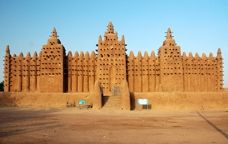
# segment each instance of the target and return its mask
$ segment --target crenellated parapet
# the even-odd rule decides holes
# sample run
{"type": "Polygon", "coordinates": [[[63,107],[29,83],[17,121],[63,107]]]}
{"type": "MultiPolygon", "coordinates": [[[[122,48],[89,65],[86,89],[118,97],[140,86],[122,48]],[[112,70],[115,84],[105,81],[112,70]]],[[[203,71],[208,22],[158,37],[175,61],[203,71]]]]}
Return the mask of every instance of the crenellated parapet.
{"type": "Polygon", "coordinates": [[[23,67],[23,62],[24,58],[23,53],[20,53],[18,57],[17,58],[18,63],[17,68],[17,76],[18,78],[17,83],[18,87],[17,85],[17,91],[21,92],[22,91],[22,87],[23,83],[22,85],[23,70],[24,66],[23,67]]]}
{"type": "Polygon", "coordinates": [[[221,67],[221,63],[219,62],[219,58],[220,59],[218,55],[214,57],[212,53],[208,54],[210,55],[208,57],[204,52],[201,57],[200,57],[197,52],[193,57],[192,53],[189,53],[187,56],[186,53],[183,53],[182,58],[183,56],[183,63],[184,83],[184,91],[216,91],[220,90],[219,87],[220,85],[221,87],[221,81],[217,82],[217,81],[220,77],[221,73],[219,74],[220,70],[218,73],[218,68],[221,67]]]}
{"type": "Polygon", "coordinates": [[[94,51],[92,51],[90,55],[89,63],[88,68],[89,83],[89,91],[92,91],[95,83],[96,77],[96,55],[94,51]]]}
{"type": "Polygon", "coordinates": [[[159,84],[159,77],[158,79],[160,73],[158,70],[157,58],[155,55],[154,50],[149,56],[148,52],[144,52],[144,54],[142,57],[142,53],[139,51],[136,57],[132,51],[131,50],[130,54],[127,59],[127,63],[128,67],[127,68],[127,72],[129,84],[129,90],[132,92],[151,92],[156,91],[156,86],[160,85],[159,84]]]}
{"type": "Polygon", "coordinates": [[[32,57],[30,61],[30,75],[29,73],[30,77],[30,91],[37,91],[37,84],[38,70],[38,61],[37,63],[38,59],[38,56],[36,52],[35,52],[32,57]]]}
{"type": "Polygon", "coordinates": [[[129,87],[129,89],[132,93],[134,90],[134,81],[135,83],[134,74],[134,63],[135,57],[133,51],[131,51],[130,54],[127,59],[127,75],[129,87]]]}
{"type": "Polygon", "coordinates": [[[10,71],[11,73],[10,68],[10,60],[11,58],[9,46],[8,44],[5,51],[4,64],[4,90],[5,92],[9,92],[11,91],[10,88],[10,71]]]}
{"type": "Polygon", "coordinates": [[[93,51],[90,55],[87,51],[86,53],[80,52],[80,54],[77,52],[76,51],[74,56],[73,56],[71,51],[70,51],[67,56],[68,62],[68,92],[88,92],[92,91],[95,82],[95,78],[96,60],[96,55],[93,51]]]}
{"type": "Polygon", "coordinates": [[[39,79],[38,76],[39,66],[38,68],[39,55],[38,57],[36,52],[35,52],[33,57],[32,58],[29,52],[24,58],[23,53],[21,53],[17,56],[15,53],[11,58],[9,51],[9,47],[8,45],[6,49],[5,64],[5,68],[4,72],[5,76],[4,82],[5,80],[5,91],[18,92],[32,92],[37,91],[37,83],[38,83],[37,79],[39,79]]]}
{"type": "Polygon", "coordinates": [[[72,88],[72,77],[74,68],[73,63],[74,63],[73,60],[72,52],[70,51],[69,50],[67,57],[67,62],[68,68],[67,66],[68,70],[67,69],[68,73],[68,76],[67,74],[68,78],[68,92],[72,92],[73,91],[72,88]]]}

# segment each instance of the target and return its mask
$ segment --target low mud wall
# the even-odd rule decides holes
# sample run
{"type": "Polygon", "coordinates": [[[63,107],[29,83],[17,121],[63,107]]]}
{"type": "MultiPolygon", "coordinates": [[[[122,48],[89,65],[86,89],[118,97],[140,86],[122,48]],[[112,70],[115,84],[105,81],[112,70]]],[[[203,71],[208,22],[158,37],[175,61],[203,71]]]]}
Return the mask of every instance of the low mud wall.
{"type": "Polygon", "coordinates": [[[136,93],[132,94],[132,103],[133,109],[141,109],[141,107],[138,103],[138,99],[148,99],[150,106],[152,110],[171,110],[169,109],[176,110],[212,110],[228,108],[228,91],[223,91],[225,92],[163,92],[143,93],[136,93]]]}
{"type": "MultiPolygon", "coordinates": [[[[228,109],[228,91],[221,92],[163,92],[141,93],[131,93],[131,110],[142,110],[142,106],[138,104],[138,99],[147,99],[149,103],[151,110],[205,110],[228,109]]],[[[79,100],[82,99],[86,100],[86,102],[92,104],[91,98],[89,93],[21,93],[23,92],[17,93],[8,93],[0,92],[0,107],[8,106],[29,107],[44,107],[64,108],[68,105],[74,105],[78,104],[79,100]]]]}
{"type": "Polygon", "coordinates": [[[53,107],[58,108],[63,107],[67,107],[67,105],[74,105],[78,104],[79,100],[82,99],[86,100],[89,103],[91,103],[89,97],[89,93],[21,93],[23,92],[15,93],[12,92],[8,93],[2,93],[4,92],[0,93],[0,106],[9,106],[28,107],[53,107]]]}

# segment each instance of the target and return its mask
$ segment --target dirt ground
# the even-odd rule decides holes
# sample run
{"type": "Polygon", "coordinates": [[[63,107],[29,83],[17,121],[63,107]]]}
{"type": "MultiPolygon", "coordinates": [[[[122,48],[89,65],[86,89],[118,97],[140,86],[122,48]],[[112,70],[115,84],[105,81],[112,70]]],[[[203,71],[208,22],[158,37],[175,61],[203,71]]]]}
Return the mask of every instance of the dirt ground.
{"type": "Polygon", "coordinates": [[[190,144],[228,144],[228,110],[195,112],[178,112],[146,111],[148,110],[140,111],[129,111],[131,112],[124,111],[102,110],[98,111],[90,110],[77,110],[73,108],[65,109],[49,109],[15,108],[0,108],[0,143],[3,144],[66,144],[116,144],[190,144]]]}

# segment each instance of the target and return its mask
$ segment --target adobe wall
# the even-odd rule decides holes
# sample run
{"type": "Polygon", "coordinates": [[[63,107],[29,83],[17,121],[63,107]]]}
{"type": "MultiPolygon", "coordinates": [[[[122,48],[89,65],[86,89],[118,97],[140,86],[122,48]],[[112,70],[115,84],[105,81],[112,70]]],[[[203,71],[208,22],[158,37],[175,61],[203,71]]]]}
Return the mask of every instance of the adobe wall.
{"type": "Polygon", "coordinates": [[[25,57],[24,57],[22,53],[20,53],[17,57],[15,53],[12,57],[9,52],[9,48],[7,45],[7,49],[6,51],[7,53],[5,57],[4,80],[4,91],[7,92],[21,92],[21,91],[25,92],[34,91],[38,91],[39,89],[40,69],[40,60],[36,53],[36,51],[32,57],[31,56],[29,52],[25,57]]]}
{"type": "Polygon", "coordinates": [[[125,46],[126,46],[124,37],[123,35],[121,40],[118,39],[118,33],[114,31],[114,27],[111,22],[107,25],[107,30],[104,35],[104,36],[103,40],[101,36],[100,35],[98,42],[97,47],[98,45],[97,53],[98,51],[97,58],[97,66],[96,73],[97,79],[101,84],[101,86],[103,90],[104,95],[110,95],[111,91],[117,87],[120,87],[122,82],[126,79],[126,50],[125,46]]]}
{"type": "Polygon", "coordinates": [[[154,51],[153,50],[151,54],[150,57],[146,51],[142,57],[142,53],[139,51],[137,55],[138,56],[134,56],[134,53],[131,51],[129,56],[127,60],[127,71],[129,87],[130,92],[150,92],[159,91],[160,75],[160,69],[158,61],[158,59],[155,55],[154,51]]]}
{"type": "Polygon", "coordinates": [[[178,55],[178,61],[175,55],[173,55],[171,60],[168,60],[167,56],[163,57],[160,55],[156,57],[153,50],[150,56],[146,51],[142,57],[140,50],[136,57],[132,51],[127,59],[127,74],[128,78],[129,88],[131,92],[162,92],[168,91],[173,92],[177,91],[196,92],[219,91],[223,89],[223,70],[222,62],[221,51],[222,50],[218,49],[217,56],[213,56],[211,52],[208,57],[203,53],[201,58],[197,53],[193,57],[192,53],[180,55],[178,55]],[[161,62],[163,58],[165,62],[161,62]]]}
{"type": "MultiPolygon", "coordinates": [[[[66,67],[65,62],[65,49],[58,38],[58,36],[55,28],[54,28],[48,40],[47,44],[43,45],[41,52],[40,56],[39,54],[40,62],[40,69],[39,86],[39,90],[37,91],[44,92],[64,92],[65,90],[64,84],[65,82],[64,75],[64,71],[66,67]]],[[[30,90],[32,91],[31,87],[30,90]]]]}
{"type": "Polygon", "coordinates": [[[163,92],[143,93],[136,93],[132,94],[132,107],[136,109],[136,110],[141,108],[137,103],[137,99],[142,98],[144,98],[148,99],[152,110],[212,110],[227,109],[228,107],[228,92],[223,92],[163,92]]]}
{"type": "Polygon", "coordinates": [[[91,103],[91,101],[89,97],[89,93],[42,93],[34,92],[30,93],[24,92],[11,92],[5,93],[7,92],[1,92],[0,95],[0,106],[8,106],[27,107],[31,107],[50,108],[66,108],[67,106],[67,102],[70,106],[70,104],[75,105],[73,104],[78,104],[79,100],[82,99],[86,100],[89,103],[91,103]]]}
{"type": "Polygon", "coordinates": [[[218,49],[216,57],[211,53],[207,56],[203,53],[201,57],[196,53],[193,57],[192,53],[187,54],[181,52],[181,47],[177,45],[174,39],[170,27],[167,31],[166,37],[158,51],[157,56],[153,50],[150,55],[146,52],[143,54],[139,51],[135,57],[133,52],[130,52],[130,56],[125,53],[127,52],[124,35],[119,41],[117,32],[114,31],[114,27],[110,21],[103,38],[99,35],[96,52],[87,53],[89,52],[77,52],[73,55],[71,51],[66,55],[64,47],[58,37],[56,29],[54,28],[46,44],[42,48],[38,56],[36,52],[31,56],[29,52],[25,57],[21,52],[18,56],[15,54],[10,54],[9,46],[6,47],[4,62],[4,92],[61,92],[59,93],[67,92],[91,92],[95,82],[97,79],[101,84],[102,91],[104,95],[111,95],[112,91],[118,90],[122,82],[127,80],[130,92],[178,92],[176,91],[194,92],[223,91],[223,62],[221,49],[218,49]]]}
{"type": "Polygon", "coordinates": [[[156,56],[153,50],[150,56],[146,51],[143,56],[140,50],[135,57],[133,52],[131,51],[127,59],[127,74],[128,78],[129,88],[131,92],[174,92],[178,91],[195,92],[220,91],[223,90],[223,67],[221,49],[219,48],[215,57],[211,52],[207,57],[204,52],[201,57],[196,53],[193,57],[192,53],[186,54],[185,52],[181,53],[181,48],[178,46],[173,38],[172,33],[170,29],[168,29],[166,37],[158,51],[158,55],[156,56]]]}
{"type": "MultiPolygon", "coordinates": [[[[131,93],[131,110],[141,110],[139,105],[137,103],[137,99],[142,98],[147,98],[151,105],[151,110],[166,110],[170,111],[177,110],[219,110],[228,108],[228,90],[223,92],[197,92],[199,93],[191,92],[158,92],[136,93],[131,93]]],[[[92,104],[92,98],[89,93],[23,93],[25,92],[13,93],[14,92],[9,93],[1,92],[0,95],[0,106],[11,106],[26,107],[61,108],[66,108],[67,102],[72,104],[73,103],[78,103],[80,99],[85,99],[88,103],[92,104]]]]}
{"type": "Polygon", "coordinates": [[[93,89],[95,81],[96,65],[96,56],[95,52],[91,52],[91,54],[90,55],[87,51],[86,53],[80,52],[80,54],[79,55],[77,51],[73,56],[72,54],[71,50],[68,54],[67,59],[68,64],[67,74],[68,72],[67,78],[68,86],[67,91],[70,92],[91,92],[93,89]]]}

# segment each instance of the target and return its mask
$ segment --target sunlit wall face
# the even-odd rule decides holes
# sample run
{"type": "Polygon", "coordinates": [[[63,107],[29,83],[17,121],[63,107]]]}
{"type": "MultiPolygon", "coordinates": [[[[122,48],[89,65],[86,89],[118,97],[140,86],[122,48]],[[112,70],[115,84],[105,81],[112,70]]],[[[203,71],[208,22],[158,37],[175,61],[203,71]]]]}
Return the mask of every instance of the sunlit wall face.
{"type": "MultiPolygon", "coordinates": [[[[221,48],[224,61],[224,86],[228,87],[228,77],[226,73],[228,70],[227,66],[228,43],[227,39],[228,35],[228,31],[227,27],[228,23],[228,1],[222,0],[203,0],[199,1],[195,0],[183,1],[176,0],[170,1],[153,1],[149,0],[133,1],[128,0],[115,2],[102,0],[92,1],[89,0],[77,1],[70,0],[66,1],[57,1],[52,0],[48,1],[43,0],[37,1],[28,1],[24,0],[20,1],[6,0],[2,0],[0,7],[0,42],[0,46],[2,50],[9,44],[11,48],[11,52],[19,54],[21,52],[26,53],[29,51],[32,53],[41,49],[43,44],[46,43],[46,38],[50,31],[54,26],[58,29],[60,38],[67,51],[91,51],[96,48],[97,38],[102,32],[108,21],[115,23],[115,27],[120,35],[124,34],[127,45],[127,55],[132,49],[136,54],[139,49],[142,51],[157,51],[162,44],[164,32],[169,26],[173,29],[176,42],[181,46],[182,51],[195,53],[197,51],[201,55],[204,51],[208,57],[209,52],[216,53],[217,49],[221,48]]],[[[3,60],[0,61],[0,81],[3,81],[3,60]]],[[[1,60],[4,56],[4,49],[0,54],[1,60]]]]}

